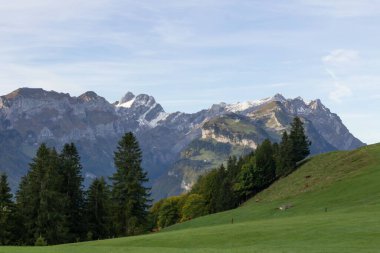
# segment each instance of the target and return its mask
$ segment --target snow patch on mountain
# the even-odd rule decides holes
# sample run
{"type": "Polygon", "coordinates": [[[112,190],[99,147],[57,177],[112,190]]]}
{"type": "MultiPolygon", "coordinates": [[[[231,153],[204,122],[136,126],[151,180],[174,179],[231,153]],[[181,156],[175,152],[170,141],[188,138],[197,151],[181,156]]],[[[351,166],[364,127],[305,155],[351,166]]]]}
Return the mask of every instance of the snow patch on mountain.
{"type": "Polygon", "coordinates": [[[134,103],[134,102],[136,98],[134,98],[126,102],[122,103],[120,103],[116,104],[116,107],[131,108],[133,103],[134,103]]]}
{"type": "Polygon", "coordinates": [[[149,125],[153,128],[157,126],[158,126],[159,122],[163,121],[170,115],[169,113],[161,112],[160,112],[157,117],[149,122],[149,125]]]}
{"type": "Polygon", "coordinates": [[[241,112],[253,107],[256,107],[266,103],[268,102],[273,98],[267,98],[265,99],[248,101],[244,102],[240,102],[233,104],[229,104],[225,107],[228,112],[232,112],[236,113],[237,112],[241,112]]]}

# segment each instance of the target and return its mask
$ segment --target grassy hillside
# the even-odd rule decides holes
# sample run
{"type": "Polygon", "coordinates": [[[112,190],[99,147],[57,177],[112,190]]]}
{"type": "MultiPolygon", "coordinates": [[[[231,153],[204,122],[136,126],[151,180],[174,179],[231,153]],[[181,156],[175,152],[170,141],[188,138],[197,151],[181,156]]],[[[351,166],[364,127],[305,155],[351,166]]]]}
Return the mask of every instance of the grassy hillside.
{"type": "Polygon", "coordinates": [[[380,245],[380,144],[366,147],[350,152],[335,152],[317,156],[309,160],[295,172],[287,177],[280,180],[264,191],[237,209],[204,217],[173,226],[159,233],[134,237],[41,248],[33,247],[0,247],[0,252],[63,252],[83,253],[90,252],[221,252],[353,252],[378,252],[380,245]],[[284,211],[277,210],[282,205],[288,205],[292,207],[284,211]]]}

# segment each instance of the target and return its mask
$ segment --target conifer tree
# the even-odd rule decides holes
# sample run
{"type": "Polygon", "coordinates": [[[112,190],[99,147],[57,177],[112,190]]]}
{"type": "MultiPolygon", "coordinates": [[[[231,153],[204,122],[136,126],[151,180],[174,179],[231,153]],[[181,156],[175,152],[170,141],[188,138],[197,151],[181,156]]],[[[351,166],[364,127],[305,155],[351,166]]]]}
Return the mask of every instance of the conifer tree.
{"type": "Polygon", "coordinates": [[[116,234],[120,236],[137,234],[142,232],[147,222],[149,195],[149,188],[145,187],[144,185],[148,180],[146,171],[145,173],[141,166],[142,158],[142,154],[137,141],[133,134],[130,132],[124,135],[118,144],[117,150],[114,154],[114,159],[116,171],[111,178],[113,183],[112,194],[112,198],[114,210],[114,222],[116,234]]]}
{"type": "Polygon", "coordinates": [[[292,159],[294,163],[298,162],[302,160],[307,157],[310,153],[310,151],[309,147],[311,144],[306,135],[304,130],[303,123],[299,117],[295,117],[292,124],[291,125],[291,129],[289,137],[290,143],[291,141],[292,151],[292,159]]]}
{"type": "Polygon", "coordinates": [[[278,178],[284,176],[288,174],[292,171],[295,166],[295,163],[293,162],[292,149],[292,143],[290,142],[288,133],[285,130],[283,133],[281,142],[279,146],[278,152],[276,156],[276,177],[278,178]]]}
{"type": "Polygon", "coordinates": [[[267,186],[275,180],[275,173],[276,167],[272,145],[272,144],[267,138],[262,144],[257,147],[255,154],[255,161],[256,163],[253,170],[254,174],[254,184],[256,188],[261,189],[267,186]]]}
{"type": "Polygon", "coordinates": [[[12,230],[14,214],[14,204],[12,200],[12,195],[11,190],[8,184],[7,177],[5,173],[4,173],[0,175],[0,245],[9,245],[12,239],[12,230]]]}
{"type": "Polygon", "coordinates": [[[286,175],[293,171],[296,167],[297,162],[299,162],[310,154],[309,145],[310,147],[311,143],[305,134],[303,124],[299,117],[295,117],[291,126],[291,130],[289,135],[285,130],[283,134],[281,142],[279,146],[278,152],[276,156],[276,176],[279,177],[286,175]]]}
{"type": "Polygon", "coordinates": [[[214,212],[218,212],[230,209],[235,207],[236,205],[236,199],[233,190],[234,179],[233,177],[229,177],[229,171],[225,168],[223,163],[217,171],[215,185],[216,187],[214,191],[215,195],[213,198],[215,208],[214,212]]]}
{"type": "Polygon", "coordinates": [[[64,213],[66,217],[67,221],[69,241],[73,242],[80,238],[83,238],[85,233],[86,227],[84,213],[84,194],[82,186],[83,179],[82,174],[82,167],[80,163],[80,157],[77,150],[76,146],[72,143],[68,144],[65,144],[61,153],[59,157],[60,165],[60,172],[62,179],[61,191],[65,198],[64,207],[64,213]]]}
{"type": "Polygon", "coordinates": [[[88,190],[87,196],[86,211],[88,223],[88,230],[91,235],[92,239],[100,239],[107,238],[110,234],[110,192],[109,187],[105,181],[103,177],[99,178],[96,178],[91,184],[88,190]]]}
{"type": "Polygon", "coordinates": [[[238,165],[238,160],[236,156],[230,156],[227,162],[227,167],[228,177],[233,180],[237,177],[240,171],[240,169],[238,165]]]}
{"type": "Polygon", "coordinates": [[[251,155],[250,159],[245,161],[238,176],[237,181],[234,185],[233,188],[235,192],[238,196],[241,202],[242,201],[246,201],[251,195],[253,191],[255,186],[254,183],[254,176],[255,176],[253,172],[255,164],[255,158],[251,155]]]}
{"type": "Polygon", "coordinates": [[[18,189],[16,193],[16,223],[15,232],[18,236],[17,244],[22,245],[31,243],[30,238],[33,238],[33,233],[28,229],[32,223],[28,222],[28,218],[32,216],[34,212],[29,208],[31,205],[32,199],[28,197],[29,193],[29,185],[28,180],[29,179],[28,174],[21,178],[20,183],[18,189]]]}
{"type": "Polygon", "coordinates": [[[67,232],[65,216],[62,212],[64,206],[62,201],[64,198],[60,190],[62,182],[58,169],[59,165],[58,153],[53,149],[48,149],[44,143],[39,148],[35,157],[30,165],[30,169],[28,173],[22,180],[17,196],[17,204],[23,220],[25,231],[25,244],[32,245],[40,235],[46,239],[48,244],[54,244],[66,242],[67,232]]]}

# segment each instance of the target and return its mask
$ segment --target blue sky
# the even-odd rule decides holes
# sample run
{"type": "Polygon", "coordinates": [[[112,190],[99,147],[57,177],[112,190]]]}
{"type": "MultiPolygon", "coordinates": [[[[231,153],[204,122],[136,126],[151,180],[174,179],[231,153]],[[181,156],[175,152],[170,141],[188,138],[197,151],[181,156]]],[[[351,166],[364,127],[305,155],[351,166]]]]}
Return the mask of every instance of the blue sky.
{"type": "Polygon", "coordinates": [[[238,0],[167,0],[137,1],[123,0],[12,0],[0,6],[0,94],[5,94],[19,87],[38,87],[78,95],[88,90],[93,90],[112,102],[119,99],[127,91],[152,94],[168,112],[177,111],[193,112],[222,101],[229,103],[268,97],[280,92],[287,97],[301,96],[307,99],[319,98],[334,112],[338,113],[351,132],[366,143],[380,142],[380,31],[380,0],[290,0],[286,1],[238,0]]]}

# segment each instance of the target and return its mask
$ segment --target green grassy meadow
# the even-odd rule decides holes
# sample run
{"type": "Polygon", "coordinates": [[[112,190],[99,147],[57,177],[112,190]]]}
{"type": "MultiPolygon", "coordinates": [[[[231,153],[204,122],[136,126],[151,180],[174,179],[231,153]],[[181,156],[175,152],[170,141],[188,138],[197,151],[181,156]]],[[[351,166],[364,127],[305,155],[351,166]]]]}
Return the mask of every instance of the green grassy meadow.
{"type": "Polygon", "coordinates": [[[163,252],[167,253],[176,252],[237,252],[300,253],[309,252],[380,252],[380,144],[360,148],[354,151],[334,152],[313,157],[288,177],[281,179],[237,209],[203,217],[187,222],[175,225],[157,233],[133,237],[45,247],[0,247],[0,253],[53,252],[62,253],[133,252],[144,253],[163,252]],[[277,207],[288,205],[293,207],[281,212],[277,207]]]}

